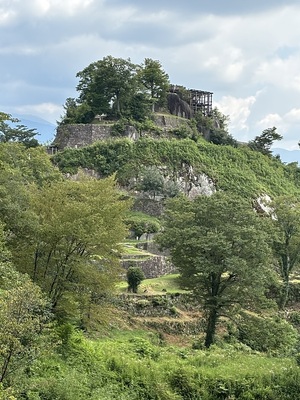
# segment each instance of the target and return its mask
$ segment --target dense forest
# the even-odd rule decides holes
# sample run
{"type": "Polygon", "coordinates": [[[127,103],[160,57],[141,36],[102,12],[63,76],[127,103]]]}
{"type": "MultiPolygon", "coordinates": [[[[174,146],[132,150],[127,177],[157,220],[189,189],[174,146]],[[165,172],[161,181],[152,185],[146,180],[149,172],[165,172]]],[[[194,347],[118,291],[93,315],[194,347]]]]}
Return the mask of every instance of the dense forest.
{"type": "MultiPolygon", "coordinates": [[[[60,125],[79,123],[108,123],[114,127],[111,139],[80,148],[68,148],[51,155],[34,138],[36,132],[21,125],[11,115],[0,113],[0,387],[0,399],[54,400],[99,399],[143,400],[218,399],[298,399],[300,386],[300,308],[300,169],[296,163],[286,165],[271,154],[272,143],[281,138],[275,127],[267,128],[251,142],[240,144],[228,133],[227,118],[214,108],[211,115],[195,114],[184,118],[171,114],[168,108],[169,78],[158,61],[147,59],[140,66],[108,56],[78,73],[78,99],[67,99],[60,125]],[[162,254],[173,266],[172,273],[147,280],[139,260],[153,257],[152,250],[155,255],[162,254]],[[152,117],[157,112],[184,121],[179,127],[170,129],[168,138],[152,117]],[[143,133],[136,142],[123,136],[124,127],[130,124],[143,133]],[[96,115],[102,115],[102,121],[95,120],[96,115]]],[[[177,85],[179,98],[187,103],[187,89],[177,85]]]]}

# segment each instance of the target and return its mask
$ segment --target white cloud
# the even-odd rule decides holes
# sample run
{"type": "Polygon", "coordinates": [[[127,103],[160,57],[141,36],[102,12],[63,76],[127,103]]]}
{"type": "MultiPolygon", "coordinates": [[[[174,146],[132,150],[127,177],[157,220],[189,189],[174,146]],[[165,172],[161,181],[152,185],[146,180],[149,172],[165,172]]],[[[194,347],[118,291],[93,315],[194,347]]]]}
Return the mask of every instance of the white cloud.
{"type": "Polygon", "coordinates": [[[57,121],[62,113],[62,106],[57,104],[51,103],[41,103],[39,104],[29,104],[21,106],[18,106],[13,109],[14,114],[15,113],[27,115],[35,115],[46,120],[47,121],[54,123],[57,121]]]}
{"type": "Polygon", "coordinates": [[[12,10],[7,10],[3,8],[0,8],[0,26],[2,25],[4,26],[11,23],[13,21],[15,14],[16,13],[12,10]]]}
{"type": "Polygon", "coordinates": [[[288,123],[293,124],[293,123],[300,124],[300,108],[294,108],[289,111],[289,112],[285,114],[284,118],[288,123]]]}
{"type": "Polygon", "coordinates": [[[278,57],[268,60],[263,61],[259,66],[255,74],[255,79],[259,82],[268,83],[281,88],[291,90],[295,90],[300,91],[300,53],[295,55],[291,56],[286,59],[282,59],[278,57]]]}
{"type": "Polygon", "coordinates": [[[300,129],[300,36],[299,24],[300,5],[293,0],[278,0],[243,2],[217,0],[213,2],[203,2],[191,1],[188,8],[185,3],[174,0],[171,5],[167,0],[147,2],[130,0],[0,0],[0,52],[1,58],[0,73],[2,77],[1,91],[4,95],[2,101],[8,113],[31,113],[55,121],[62,112],[62,105],[68,97],[76,96],[76,73],[91,63],[110,54],[115,57],[130,58],[136,63],[141,63],[147,57],[160,60],[164,69],[170,76],[171,82],[191,88],[214,91],[214,104],[225,114],[230,116],[230,132],[239,140],[250,140],[264,129],[275,125],[285,133],[285,143],[292,143],[300,129]],[[261,88],[265,88],[263,95],[259,96],[261,88]]]}
{"type": "Polygon", "coordinates": [[[215,102],[215,106],[224,114],[230,116],[230,122],[229,126],[230,130],[235,131],[245,130],[248,131],[249,127],[247,123],[248,118],[251,112],[251,108],[256,101],[258,93],[254,96],[250,96],[245,98],[238,98],[231,96],[224,96],[217,102],[215,102]]]}
{"type": "Polygon", "coordinates": [[[271,128],[275,126],[278,128],[279,127],[283,124],[283,119],[279,114],[275,113],[273,114],[269,114],[264,116],[264,118],[257,122],[257,124],[258,126],[263,128],[264,129],[271,128]]]}

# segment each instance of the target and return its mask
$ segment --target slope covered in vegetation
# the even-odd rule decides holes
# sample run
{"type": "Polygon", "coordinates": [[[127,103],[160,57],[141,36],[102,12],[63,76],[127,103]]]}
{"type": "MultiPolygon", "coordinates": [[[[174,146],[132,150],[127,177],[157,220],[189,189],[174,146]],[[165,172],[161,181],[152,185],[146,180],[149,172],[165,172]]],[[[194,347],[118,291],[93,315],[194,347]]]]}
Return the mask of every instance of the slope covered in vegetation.
{"type": "Polygon", "coordinates": [[[204,173],[212,180],[218,190],[230,191],[247,198],[267,194],[271,197],[288,194],[297,194],[300,189],[300,171],[296,164],[285,165],[276,158],[271,158],[245,147],[219,146],[201,139],[197,143],[191,139],[175,140],[143,138],[135,142],[125,139],[118,139],[102,142],[98,142],[93,145],[79,149],[67,149],[55,155],[53,161],[63,173],[76,173],[79,168],[86,168],[95,170],[100,176],[104,177],[115,173],[119,182],[124,185],[128,185],[131,179],[139,176],[145,167],[154,166],[163,168],[164,174],[173,179],[187,166],[192,166],[196,174],[204,173]]]}

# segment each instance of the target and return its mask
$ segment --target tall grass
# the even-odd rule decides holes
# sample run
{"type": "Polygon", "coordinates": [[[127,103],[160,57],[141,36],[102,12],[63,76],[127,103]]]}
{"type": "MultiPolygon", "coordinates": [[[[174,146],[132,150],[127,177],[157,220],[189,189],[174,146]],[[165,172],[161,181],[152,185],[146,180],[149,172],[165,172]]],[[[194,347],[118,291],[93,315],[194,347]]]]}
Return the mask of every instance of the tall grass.
{"type": "Polygon", "coordinates": [[[97,400],[104,399],[169,400],[190,399],[207,400],[228,399],[275,399],[299,399],[300,379],[299,368],[293,359],[271,357],[250,351],[246,346],[239,349],[229,345],[222,348],[214,346],[209,350],[184,349],[160,344],[157,336],[149,333],[138,334],[133,331],[126,334],[95,341],[84,338],[82,334],[73,332],[55,354],[49,354],[43,358],[35,361],[27,370],[26,378],[19,379],[19,388],[23,398],[31,400],[64,399],[62,400],[85,399],[97,400]]]}

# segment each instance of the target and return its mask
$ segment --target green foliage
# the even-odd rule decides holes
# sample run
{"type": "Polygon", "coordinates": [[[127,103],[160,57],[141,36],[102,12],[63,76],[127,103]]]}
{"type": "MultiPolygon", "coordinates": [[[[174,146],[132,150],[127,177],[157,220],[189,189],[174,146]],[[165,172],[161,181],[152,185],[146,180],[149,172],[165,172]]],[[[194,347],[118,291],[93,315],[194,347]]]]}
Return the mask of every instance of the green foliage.
{"type": "Polygon", "coordinates": [[[159,231],[160,225],[159,221],[156,218],[150,217],[148,215],[141,213],[130,213],[130,214],[126,219],[125,221],[129,228],[132,232],[134,237],[140,239],[140,237],[144,234],[149,234],[156,233],[159,231]]]}
{"type": "Polygon", "coordinates": [[[128,59],[115,58],[111,56],[108,56],[91,64],[81,71],[76,74],[80,81],[76,88],[79,93],[79,103],[86,103],[91,109],[94,114],[108,114],[119,117],[125,112],[129,99],[134,92],[135,86],[135,74],[136,66],[128,59]],[[114,104],[113,108],[109,107],[112,101],[114,104]]]}
{"type": "Polygon", "coordinates": [[[142,65],[135,65],[129,59],[115,58],[111,56],[107,56],[102,59],[92,63],[77,74],[79,81],[77,88],[79,95],[78,99],[68,98],[64,107],[65,113],[61,118],[60,124],[77,123],[90,123],[97,114],[102,114],[112,118],[118,118],[123,117],[142,122],[150,115],[152,105],[152,112],[156,103],[159,107],[165,105],[167,92],[169,88],[169,79],[167,74],[163,70],[159,61],[146,58],[142,65]]]}
{"type": "MultiPolygon", "coordinates": [[[[120,242],[126,235],[126,229],[123,220],[124,215],[128,208],[129,203],[121,199],[121,195],[116,188],[113,178],[95,181],[83,178],[79,181],[63,181],[39,188],[33,185],[30,188],[30,201],[27,207],[34,213],[36,226],[29,236],[17,235],[11,245],[13,257],[15,264],[20,271],[28,273],[34,281],[40,285],[50,298],[54,308],[62,307],[61,299],[66,300],[66,293],[70,299],[71,293],[83,310],[89,306],[91,299],[113,287],[114,283],[118,276],[119,268],[117,256],[120,242]]],[[[72,304],[68,301],[68,307],[72,304]]]]}
{"type": "Polygon", "coordinates": [[[129,291],[135,293],[137,293],[138,289],[138,287],[144,279],[145,277],[143,271],[138,267],[134,267],[132,266],[128,268],[126,276],[127,276],[128,290],[129,291]]]}
{"type": "Polygon", "coordinates": [[[58,123],[61,125],[66,124],[71,124],[90,123],[94,119],[95,113],[90,105],[85,102],[79,103],[73,98],[67,98],[64,107],[65,113],[62,117],[61,115],[61,119],[58,123]]]}
{"type": "Polygon", "coordinates": [[[264,220],[254,211],[249,203],[238,197],[220,192],[209,197],[199,196],[193,202],[182,197],[169,201],[165,216],[162,232],[157,239],[161,246],[170,250],[171,260],[178,269],[181,275],[183,285],[192,291],[202,304],[207,314],[207,323],[205,344],[208,348],[212,344],[219,316],[225,313],[235,314],[239,312],[239,306],[253,308],[258,303],[262,305],[266,286],[271,276],[268,263],[271,252],[268,242],[268,235],[264,227],[264,220]]]}
{"type": "Polygon", "coordinates": [[[232,137],[228,131],[228,117],[223,114],[216,108],[214,108],[211,116],[204,116],[201,112],[196,113],[194,119],[195,119],[198,132],[201,133],[206,140],[217,145],[229,145],[237,148],[237,141],[232,137]]]}
{"type": "Polygon", "coordinates": [[[65,400],[81,399],[90,400],[106,399],[139,400],[163,400],[198,399],[212,400],[230,398],[246,400],[253,399],[268,399],[297,400],[299,394],[300,370],[291,359],[265,356],[251,352],[238,350],[231,346],[221,349],[214,346],[210,351],[190,350],[185,351],[169,346],[158,346],[150,335],[138,335],[134,332],[110,338],[104,338],[96,341],[86,340],[80,332],[73,331],[68,340],[68,349],[62,354],[48,353],[46,358],[40,357],[31,364],[26,379],[19,375],[19,386],[15,389],[28,399],[51,400],[57,398],[65,400]]]}
{"type": "Polygon", "coordinates": [[[156,361],[159,357],[159,353],[158,349],[154,346],[147,340],[143,338],[137,337],[133,337],[135,338],[130,339],[130,343],[132,344],[134,351],[139,357],[144,358],[148,358],[152,359],[156,361]]]}
{"type": "Polygon", "coordinates": [[[21,122],[17,119],[12,117],[11,115],[0,112],[0,142],[4,143],[11,142],[16,142],[21,143],[27,148],[36,147],[39,145],[38,141],[33,137],[39,134],[35,129],[30,129],[23,125],[16,123],[21,122]]]}
{"type": "Polygon", "coordinates": [[[179,196],[180,191],[179,184],[178,186],[177,182],[171,180],[167,180],[169,181],[164,182],[163,195],[167,198],[172,198],[177,196],[178,194],[179,196]]]}
{"type": "Polygon", "coordinates": [[[126,116],[127,115],[128,118],[131,118],[137,123],[141,122],[142,123],[150,117],[151,113],[151,99],[149,99],[147,94],[143,93],[136,93],[131,96],[129,103],[128,101],[126,116]]]}
{"type": "Polygon", "coordinates": [[[260,136],[256,136],[254,140],[249,142],[248,145],[251,149],[260,152],[265,155],[270,156],[272,155],[271,148],[272,144],[273,145],[274,141],[280,140],[282,139],[282,135],[278,134],[276,126],[271,128],[265,129],[260,136]]]}
{"type": "Polygon", "coordinates": [[[0,385],[0,400],[17,400],[15,396],[14,395],[14,390],[10,387],[4,389],[1,383],[0,385]]]}
{"type": "Polygon", "coordinates": [[[163,192],[164,183],[164,179],[161,173],[158,168],[154,167],[146,167],[142,172],[142,177],[139,184],[138,185],[139,190],[149,193],[155,200],[155,197],[163,192]]]}
{"type": "Polygon", "coordinates": [[[155,103],[161,106],[165,103],[166,99],[166,95],[169,89],[169,77],[167,73],[162,69],[161,63],[157,60],[146,58],[140,68],[138,69],[137,76],[138,79],[141,84],[142,88],[144,88],[149,95],[153,104],[153,112],[155,103]]]}
{"type": "Polygon", "coordinates": [[[267,157],[258,152],[251,151],[248,147],[234,148],[230,146],[218,146],[199,139],[198,144],[189,139],[175,140],[142,138],[132,143],[127,139],[119,139],[112,141],[95,143],[94,145],[79,149],[68,149],[53,156],[53,162],[64,172],[75,173],[80,167],[95,169],[102,176],[107,176],[116,173],[122,184],[127,184],[131,178],[137,179],[143,168],[151,166],[163,166],[165,173],[172,177],[177,174],[187,165],[193,166],[194,172],[205,174],[214,182],[217,189],[232,192],[249,199],[266,193],[272,197],[288,194],[294,195],[299,192],[299,168],[286,166],[276,159],[267,157]]]}
{"type": "Polygon", "coordinates": [[[241,321],[238,325],[238,339],[254,350],[262,352],[267,352],[272,354],[276,354],[280,356],[285,355],[291,355],[293,351],[294,351],[299,340],[299,335],[295,329],[286,321],[277,317],[278,318],[265,318],[258,316],[244,313],[241,321]]]}
{"type": "Polygon", "coordinates": [[[283,281],[283,291],[282,289],[280,304],[281,308],[285,307],[289,299],[290,291],[290,275],[298,269],[300,264],[300,204],[297,198],[293,196],[283,196],[276,198],[272,205],[274,216],[272,220],[275,230],[273,247],[278,271],[283,281]]]}
{"type": "Polygon", "coordinates": [[[172,134],[173,134],[180,139],[184,139],[189,138],[191,134],[191,130],[186,127],[187,126],[182,125],[177,128],[175,128],[172,130],[172,134]]]}
{"type": "Polygon", "coordinates": [[[15,280],[9,284],[12,286],[0,292],[0,383],[6,381],[12,369],[14,371],[25,363],[24,359],[30,360],[34,355],[34,351],[37,345],[39,336],[49,317],[47,303],[38,286],[34,284],[25,276],[19,275],[15,272],[15,280]]]}
{"type": "Polygon", "coordinates": [[[111,132],[112,136],[122,136],[124,135],[126,131],[126,127],[128,124],[128,123],[127,119],[121,118],[123,119],[120,119],[116,122],[113,124],[111,132]]]}
{"type": "Polygon", "coordinates": [[[154,134],[159,136],[163,131],[163,129],[156,125],[152,119],[151,118],[147,118],[142,121],[143,122],[137,123],[135,121],[134,125],[136,128],[141,134],[146,132],[147,133],[154,134]]]}

